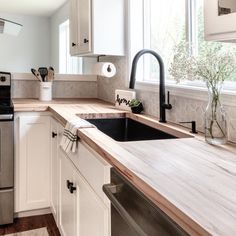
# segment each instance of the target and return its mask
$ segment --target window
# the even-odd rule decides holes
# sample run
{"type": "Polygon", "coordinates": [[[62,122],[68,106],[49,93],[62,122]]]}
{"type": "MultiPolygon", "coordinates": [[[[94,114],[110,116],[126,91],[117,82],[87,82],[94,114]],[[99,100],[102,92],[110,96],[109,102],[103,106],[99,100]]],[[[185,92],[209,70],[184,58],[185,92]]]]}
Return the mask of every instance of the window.
{"type": "Polygon", "coordinates": [[[76,57],[72,57],[70,56],[69,39],[69,20],[66,21],[59,25],[59,73],[64,74],[82,74],[83,71],[82,70],[83,67],[82,58],[76,57]]]}
{"type": "MultiPolygon", "coordinates": [[[[164,61],[167,80],[171,80],[168,71],[174,55],[174,49],[177,45],[182,44],[188,45],[190,53],[194,55],[204,53],[202,50],[203,46],[206,42],[204,39],[204,27],[203,4],[203,0],[130,0],[130,26],[130,46],[131,50],[130,55],[131,60],[138,51],[143,48],[149,48],[159,53],[162,57],[164,61]]],[[[159,80],[159,69],[158,64],[153,56],[149,55],[145,55],[139,63],[137,74],[137,80],[140,82],[157,83],[159,80]]],[[[220,47],[227,49],[236,50],[235,44],[214,42],[208,42],[209,46],[213,48],[220,47]]],[[[236,81],[236,75],[228,79],[232,81],[236,81]]]]}

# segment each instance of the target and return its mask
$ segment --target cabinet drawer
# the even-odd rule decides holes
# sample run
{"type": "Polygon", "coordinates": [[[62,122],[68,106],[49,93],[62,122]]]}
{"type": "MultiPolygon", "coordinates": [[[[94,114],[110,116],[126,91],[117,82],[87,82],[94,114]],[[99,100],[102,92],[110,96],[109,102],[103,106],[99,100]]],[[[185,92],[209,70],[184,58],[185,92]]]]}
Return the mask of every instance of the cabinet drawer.
{"type": "Polygon", "coordinates": [[[87,181],[88,183],[96,193],[104,202],[104,203],[108,203],[107,199],[104,194],[102,190],[102,186],[110,182],[110,170],[111,166],[100,156],[90,148],[86,145],[80,143],[79,142],[77,151],[75,154],[69,153],[69,157],[83,176],[87,181]]]}

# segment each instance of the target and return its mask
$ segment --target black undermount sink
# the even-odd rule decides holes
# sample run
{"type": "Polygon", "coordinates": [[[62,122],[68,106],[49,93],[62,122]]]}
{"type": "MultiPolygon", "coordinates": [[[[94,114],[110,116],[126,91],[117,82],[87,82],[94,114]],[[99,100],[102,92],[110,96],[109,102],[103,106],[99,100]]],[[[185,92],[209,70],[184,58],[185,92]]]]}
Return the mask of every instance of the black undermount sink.
{"type": "Polygon", "coordinates": [[[101,131],[110,137],[117,141],[123,142],[128,141],[154,140],[157,139],[175,139],[179,137],[177,137],[162,131],[151,127],[137,121],[133,120],[129,118],[114,118],[110,119],[87,119],[87,121],[94,125],[101,131]]]}

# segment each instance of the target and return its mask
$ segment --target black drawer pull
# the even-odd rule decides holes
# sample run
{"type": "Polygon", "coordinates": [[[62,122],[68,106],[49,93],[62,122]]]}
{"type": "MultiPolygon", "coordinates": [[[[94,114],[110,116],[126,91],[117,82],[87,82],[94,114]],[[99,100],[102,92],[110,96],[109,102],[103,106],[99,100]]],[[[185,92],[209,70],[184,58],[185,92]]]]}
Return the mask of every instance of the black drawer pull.
{"type": "Polygon", "coordinates": [[[73,182],[70,182],[68,179],[66,183],[68,184],[66,184],[68,189],[70,189],[70,186],[73,186],[73,182]]]}
{"type": "Polygon", "coordinates": [[[72,184],[69,189],[70,193],[73,194],[74,192],[75,190],[76,192],[76,186],[75,188],[72,184]]]}
{"type": "Polygon", "coordinates": [[[74,185],[74,183],[69,181],[68,179],[67,181],[66,184],[67,182],[67,187],[71,194],[75,193],[73,192],[76,191],[76,187],[72,186],[74,185]]]}

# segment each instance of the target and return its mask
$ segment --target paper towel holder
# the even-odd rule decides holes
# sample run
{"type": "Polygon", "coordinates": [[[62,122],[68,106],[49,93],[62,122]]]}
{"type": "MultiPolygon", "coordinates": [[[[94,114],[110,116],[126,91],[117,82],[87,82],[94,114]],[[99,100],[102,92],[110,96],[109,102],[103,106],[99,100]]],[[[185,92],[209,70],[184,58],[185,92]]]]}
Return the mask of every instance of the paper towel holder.
{"type": "Polygon", "coordinates": [[[103,57],[107,56],[105,55],[99,55],[97,58],[97,62],[100,62],[100,58],[103,57]]]}
{"type": "MultiPolygon", "coordinates": [[[[97,62],[100,62],[100,59],[101,57],[105,57],[107,55],[99,55],[97,58],[97,62]]],[[[107,71],[108,72],[110,73],[111,71],[111,66],[109,65],[108,64],[107,71]]]]}
{"type": "Polygon", "coordinates": [[[111,67],[112,66],[108,65],[107,70],[107,72],[111,72],[111,67]]]}

